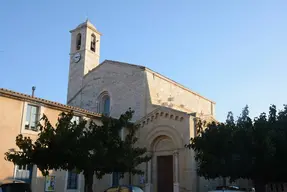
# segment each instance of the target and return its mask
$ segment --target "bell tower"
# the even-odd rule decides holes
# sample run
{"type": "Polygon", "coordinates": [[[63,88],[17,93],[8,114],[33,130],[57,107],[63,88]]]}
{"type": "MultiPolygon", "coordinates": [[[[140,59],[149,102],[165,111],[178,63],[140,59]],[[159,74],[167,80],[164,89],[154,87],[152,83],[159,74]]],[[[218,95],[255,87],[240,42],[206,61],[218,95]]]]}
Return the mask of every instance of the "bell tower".
{"type": "Polygon", "coordinates": [[[100,40],[101,34],[89,20],[86,20],[85,22],[79,25],[74,29],[70,31],[71,35],[70,59],[69,72],[68,88],[67,99],[67,104],[80,107],[80,101],[76,98],[80,91],[81,91],[83,78],[88,72],[94,68],[99,65],[100,53],[100,40]]]}

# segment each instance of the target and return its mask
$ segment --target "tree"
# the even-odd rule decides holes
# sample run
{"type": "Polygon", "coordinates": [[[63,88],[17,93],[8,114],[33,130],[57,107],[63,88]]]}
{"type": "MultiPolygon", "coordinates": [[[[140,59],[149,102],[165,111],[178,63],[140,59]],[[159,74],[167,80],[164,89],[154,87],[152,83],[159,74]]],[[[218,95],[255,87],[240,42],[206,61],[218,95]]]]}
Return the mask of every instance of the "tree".
{"type": "Polygon", "coordinates": [[[286,104],[283,110],[278,113],[275,105],[271,105],[269,109],[269,113],[268,117],[264,112],[259,117],[254,119],[253,130],[249,142],[252,143],[250,150],[251,154],[252,165],[249,178],[253,180],[256,187],[261,191],[265,190],[265,185],[271,182],[286,182],[287,178],[286,173],[287,169],[285,165],[287,154],[287,109],[286,104]]]}
{"type": "Polygon", "coordinates": [[[206,129],[202,131],[199,135],[191,139],[191,143],[187,147],[192,148],[196,153],[195,157],[198,163],[198,174],[208,179],[212,179],[218,177],[229,177],[231,181],[241,178],[246,179],[251,179],[254,183],[256,190],[260,192],[265,190],[265,185],[271,182],[283,182],[287,181],[285,163],[287,159],[287,108],[285,105],[283,110],[277,114],[276,106],[272,105],[269,109],[269,116],[263,113],[252,121],[249,115],[248,105],[244,108],[241,115],[235,123],[232,113],[229,113],[225,123],[212,123],[208,125],[206,129]]]}
{"type": "Polygon", "coordinates": [[[222,123],[212,122],[208,124],[204,123],[202,120],[198,119],[196,124],[198,132],[201,130],[197,136],[191,139],[191,143],[186,146],[193,149],[196,153],[195,158],[198,164],[198,168],[197,171],[199,175],[209,179],[214,179],[220,177],[229,177],[229,173],[230,169],[229,168],[228,163],[230,163],[231,153],[229,152],[232,148],[231,129],[228,128],[226,124],[222,123]],[[220,139],[222,138],[229,138],[227,139],[220,139]]]}
{"type": "MultiPolygon", "coordinates": [[[[132,127],[133,124],[129,122],[132,117],[133,111],[130,110],[121,115],[119,119],[103,116],[102,119],[102,125],[98,125],[91,121],[89,123],[85,120],[82,120],[78,123],[71,121],[73,117],[73,112],[67,113],[61,113],[55,127],[53,127],[47,117],[44,115],[39,126],[40,132],[35,142],[32,141],[30,137],[25,137],[21,134],[16,137],[16,144],[20,150],[12,152],[7,152],[5,159],[19,165],[36,165],[41,172],[45,176],[49,174],[49,170],[75,170],[80,173],[81,171],[85,178],[85,192],[92,192],[93,177],[94,173],[100,180],[103,175],[114,172],[118,172],[122,173],[127,172],[125,167],[127,159],[123,155],[128,147],[128,143],[121,140],[119,133],[123,127],[132,127]]],[[[136,154],[138,148],[129,148],[131,153],[135,151],[136,154]]]]}
{"type": "MultiPolygon", "coordinates": [[[[134,175],[140,175],[145,173],[140,169],[138,169],[138,166],[143,163],[148,162],[151,158],[151,156],[147,154],[147,149],[144,147],[140,147],[137,142],[138,142],[138,138],[136,134],[141,126],[132,122],[134,111],[130,109],[120,117],[120,126],[126,129],[127,133],[124,139],[121,140],[121,147],[115,148],[115,151],[111,154],[117,153],[118,155],[117,154],[118,159],[116,161],[112,161],[110,164],[115,165],[113,170],[111,172],[120,174],[120,178],[124,176],[124,172],[129,174],[129,184],[131,184],[131,176],[134,175]]],[[[110,158],[113,159],[113,157],[110,158]]]]}
{"type": "Polygon", "coordinates": [[[123,119],[124,121],[125,128],[127,129],[128,133],[125,138],[123,142],[123,156],[124,162],[122,166],[124,169],[123,173],[124,172],[130,173],[129,174],[129,184],[131,184],[131,176],[136,174],[140,175],[145,173],[143,171],[137,168],[140,164],[147,162],[151,159],[151,156],[146,154],[147,153],[147,149],[145,147],[141,147],[137,146],[138,138],[136,135],[137,132],[140,127],[140,125],[132,123],[131,122],[131,121],[134,111],[129,110],[125,115],[123,119]]]}

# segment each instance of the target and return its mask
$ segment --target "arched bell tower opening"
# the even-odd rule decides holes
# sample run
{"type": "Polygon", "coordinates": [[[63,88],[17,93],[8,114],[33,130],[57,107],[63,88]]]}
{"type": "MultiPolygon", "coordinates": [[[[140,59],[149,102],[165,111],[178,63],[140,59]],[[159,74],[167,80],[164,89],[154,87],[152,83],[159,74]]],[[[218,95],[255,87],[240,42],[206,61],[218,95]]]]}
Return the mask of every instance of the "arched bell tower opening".
{"type": "Polygon", "coordinates": [[[97,51],[96,50],[96,37],[93,33],[91,36],[91,45],[90,50],[93,52],[97,51]]]}
{"type": "Polygon", "coordinates": [[[79,33],[77,34],[76,45],[76,50],[80,50],[81,48],[81,43],[82,37],[81,33],[79,33]]]}

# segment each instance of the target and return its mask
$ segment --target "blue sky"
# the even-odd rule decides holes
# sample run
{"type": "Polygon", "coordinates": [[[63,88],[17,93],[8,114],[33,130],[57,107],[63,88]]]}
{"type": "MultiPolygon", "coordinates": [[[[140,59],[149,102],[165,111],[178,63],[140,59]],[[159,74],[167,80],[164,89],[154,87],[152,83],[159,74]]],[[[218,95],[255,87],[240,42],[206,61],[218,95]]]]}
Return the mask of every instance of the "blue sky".
{"type": "Polygon", "coordinates": [[[267,111],[270,104],[276,104],[280,109],[287,100],[287,91],[286,87],[287,77],[287,0],[280,0],[231,0],[179,0],[125,0],[119,1],[113,0],[45,0],[31,0],[27,1],[3,0],[0,6],[0,67],[0,87],[11,89],[19,92],[30,93],[33,85],[37,87],[36,96],[63,103],[66,101],[69,59],[70,37],[69,31],[85,20],[87,16],[103,35],[101,41],[101,61],[108,59],[144,65],[162,74],[167,76],[216,102],[216,115],[219,120],[225,120],[228,111],[233,111],[236,117],[240,114],[241,110],[247,103],[250,107],[251,116],[257,115],[261,112],[267,111]]]}

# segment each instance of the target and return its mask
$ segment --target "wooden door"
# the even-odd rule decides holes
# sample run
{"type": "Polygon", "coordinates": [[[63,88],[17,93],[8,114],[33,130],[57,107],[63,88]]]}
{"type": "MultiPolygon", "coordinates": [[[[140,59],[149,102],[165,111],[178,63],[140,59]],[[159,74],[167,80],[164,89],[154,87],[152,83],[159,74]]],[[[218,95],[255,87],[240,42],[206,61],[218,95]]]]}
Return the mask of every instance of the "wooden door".
{"type": "Polygon", "coordinates": [[[173,192],[173,156],[171,155],[167,156],[158,156],[157,159],[157,192],[173,192]]]}

